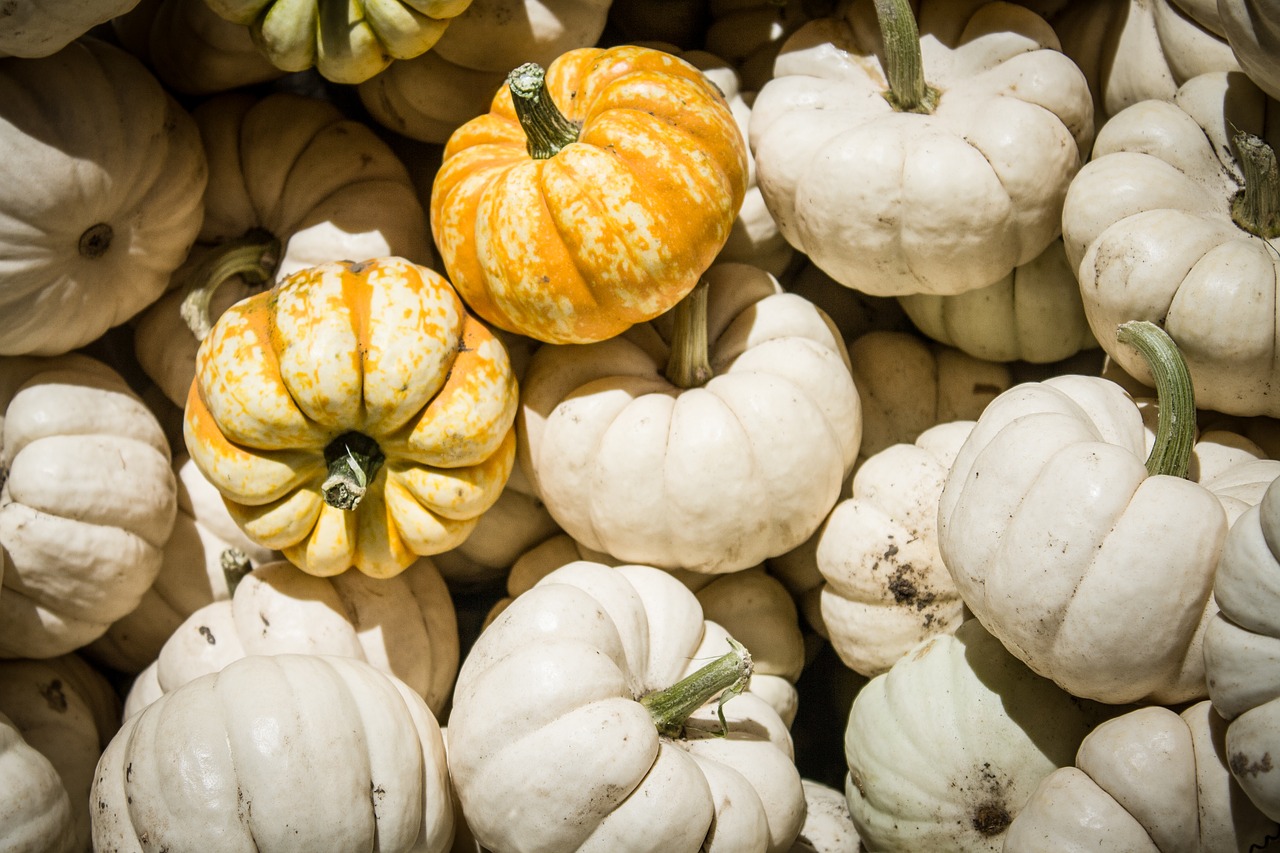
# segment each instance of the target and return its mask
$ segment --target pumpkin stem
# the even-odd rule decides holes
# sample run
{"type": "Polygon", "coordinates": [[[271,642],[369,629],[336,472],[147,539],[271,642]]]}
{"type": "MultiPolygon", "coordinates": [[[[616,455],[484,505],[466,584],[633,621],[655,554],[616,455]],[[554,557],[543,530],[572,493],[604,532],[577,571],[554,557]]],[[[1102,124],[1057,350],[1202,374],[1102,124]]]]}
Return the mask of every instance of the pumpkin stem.
{"type": "Polygon", "coordinates": [[[752,675],[754,667],[750,652],[741,644],[729,636],[730,651],[671,686],[645,695],[639,701],[649,712],[660,735],[676,738],[683,737],[687,718],[713,698],[719,696],[717,711],[722,735],[728,731],[723,711],[724,703],[745,690],[752,675]]]}
{"type": "Polygon", "coordinates": [[[325,457],[328,468],[328,476],[321,488],[325,502],[332,507],[344,510],[355,510],[386,458],[375,441],[359,432],[350,431],[332,440],[325,448],[325,457]]]}
{"type": "Polygon", "coordinates": [[[263,287],[271,283],[281,259],[281,245],[279,240],[264,230],[253,229],[242,237],[225,242],[205,255],[187,278],[179,312],[197,340],[203,340],[211,329],[210,304],[215,292],[225,282],[238,274],[252,285],[263,287]]]}
{"type": "Polygon", "coordinates": [[[714,375],[709,360],[709,349],[707,331],[707,300],[708,284],[706,279],[700,279],[691,291],[673,307],[674,328],[670,355],[665,370],[665,377],[674,385],[683,389],[701,387],[714,375]]]}
{"type": "Polygon", "coordinates": [[[1134,346],[1147,362],[1155,381],[1158,403],[1158,419],[1155,443],[1146,461],[1147,472],[1151,475],[1161,474],[1183,478],[1188,477],[1190,458],[1195,444],[1197,428],[1194,393],[1190,372],[1175,342],[1161,327],[1149,321],[1130,321],[1119,325],[1117,332],[1117,342],[1134,346]]]}
{"type": "Polygon", "coordinates": [[[240,549],[230,545],[219,554],[220,566],[227,584],[229,594],[234,595],[235,590],[243,578],[252,571],[253,567],[249,557],[240,549]]]}
{"type": "Polygon", "coordinates": [[[1280,236],[1280,169],[1274,149],[1262,138],[1244,131],[1237,131],[1233,138],[1243,178],[1243,186],[1232,201],[1232,217],[1237,225],[1252,234],[1268,240],[1280,236]]]}
{"type": "Polygon", "coordinates": [[[506,81],[513,99],[515,111],[526,136],[528,153],[535,160],[547,159],[578,139],[580,130],[578,126],[563,115],[553,102],[545,82],[545,70],[536,63],[525,63],[511,71],[506,81]]]}
{"type": "Polygon", "coordinates": [[[918,28],[909,0],[875,0],[875,9],[884,45],[885,57],[885,72],[889,88],[883,95],[898,112],[932,113],[937,103],[940,92],[925,81],[918,28]]]}

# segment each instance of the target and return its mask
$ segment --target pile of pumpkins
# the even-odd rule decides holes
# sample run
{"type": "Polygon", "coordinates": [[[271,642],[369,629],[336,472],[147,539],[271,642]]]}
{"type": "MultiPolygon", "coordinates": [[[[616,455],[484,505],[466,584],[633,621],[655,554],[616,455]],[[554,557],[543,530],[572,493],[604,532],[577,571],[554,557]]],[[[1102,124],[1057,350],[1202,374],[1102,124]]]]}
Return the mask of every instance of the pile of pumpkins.
{"type": "Polygon", "coordinates": [[[291,851],[849,853],[856,851],[1280,851],[1280,537],[1280,2],[1255,0],[12,0],[0,21],[0,851],[291,851]]]}

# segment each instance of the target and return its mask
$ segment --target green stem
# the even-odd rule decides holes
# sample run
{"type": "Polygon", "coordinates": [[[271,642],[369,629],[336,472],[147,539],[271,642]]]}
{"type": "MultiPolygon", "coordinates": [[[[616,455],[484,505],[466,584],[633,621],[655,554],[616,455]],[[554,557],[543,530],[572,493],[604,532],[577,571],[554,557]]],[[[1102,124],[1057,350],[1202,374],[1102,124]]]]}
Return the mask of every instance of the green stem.
{"type": "Polygon", "coordinates": [[[576,124],[565,117],[555,105],[546,86],[544,69],[536,63],[525,63],[509,73],[507,81],[517,116],[527,139],[527,149],[530,156],[537,160],[547,159],[578,139],[580,130],[576,124]]]}
{"type": "Polygon", "coordinates": [[[665,377],[676,386],[683,389],[701,387],[714,375],[709,360],[709,348],[707,330],[707,298],[708,282],[701,278],[691,291],[672,308],[674,328],[670,354],[665,370],[665,377]]]}
{"type": "Polygon", "coordinates": [[[210,306],[213,296],[221,285],[234,276],[240,276],[253,286],[265,287],[270,285],[280,261],[282,248],[279,240],[265,231],[255,229],[239,238],[227,241],[207,253],[188,277],[180,310],[181,315],[197,340],[203,340],[211,329],[213,319],[210,315],[210,306]]]}
{"type": "Polygon", "coordinates": [[[351,431],[339,436],[331,441],[325,448],[325,457],[328,468],[328,476],[321,487],[325,502],[332,507],[345,510],[355,510],[386,458],[375,441],[361,433],[351,431]]]}
{"type": "Polygon", "coordinates": [[[660,735],[676,738],[683,736],[685,723],[689,716],[715,697],[721,697],[717,711],[723,734],[728,730],[722,708],[724,703],[745,690],[753,671],[753,661],[746,648],[731,638],[727,638],[731,647],[730,651],[668,688],[646,694],[639,701],[649,712],[660,735]]]}
{"type": "Polygon", "coordinates": [[[1194,393],[1190,372],[1176,344],[1164,330],[1150,321],[1128,321],[1117,328],[1117,341],[1135,347],[1146,361],[1155,381],[1158,403],[1158,421],[1154,447],[1145,462],[1149,475],[1163,474],[1186,479],[1197,430],[1194,393]]]}
{"type": "Polygon", "coordinates": [[[1233,138],[1243,179],[1243,187],[1232,201],[1232,217],[1236,224],[1250,233],[1268,240],[1280,237],[1280,169],[1274,149],[1261,138],[1244,131],[1238,131],[1233,138]]]}
{"type": "Polygon", "coordinates": [[[876,13],[884,45],[885,57],[885,72],[889,88],[884,97],[898,112],[932,113],[940,96],[938,90],[928,85],[925,79],[918,29],[909,0],[875,0],[876,13]]]}

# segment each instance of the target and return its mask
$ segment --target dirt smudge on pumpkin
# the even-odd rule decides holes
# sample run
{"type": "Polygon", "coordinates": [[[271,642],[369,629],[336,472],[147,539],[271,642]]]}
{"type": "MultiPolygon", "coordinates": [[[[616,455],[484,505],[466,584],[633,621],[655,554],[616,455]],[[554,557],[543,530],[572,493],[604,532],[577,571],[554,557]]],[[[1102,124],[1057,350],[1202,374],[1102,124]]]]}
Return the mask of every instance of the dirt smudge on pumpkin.
{"type": "Polygon", "coordinates": [[[54,679],[49,683],[40,687],[39,691],[42,697],[44,698],[50,709],[58,713],[65,713],[68,708],[68,702],[63,691],[63,686],[60,679],[54,679]]]}
{"type": "Polygon", "coordinates": [[[1268,773],[1274,768],[1269,752],[1264,753],[1260,758],[1252,762],[1247,754],[1237,752],[1230,756],[1229,765],[1231,772],[1238,778],[1246,776],[1256,776],[1264,773],[1268,773]]]}

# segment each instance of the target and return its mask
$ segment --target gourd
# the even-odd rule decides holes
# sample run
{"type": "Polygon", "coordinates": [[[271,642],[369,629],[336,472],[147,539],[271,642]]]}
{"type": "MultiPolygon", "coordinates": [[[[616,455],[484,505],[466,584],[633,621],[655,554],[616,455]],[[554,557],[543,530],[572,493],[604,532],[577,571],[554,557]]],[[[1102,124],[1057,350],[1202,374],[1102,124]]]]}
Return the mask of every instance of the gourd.
{"type": "Polygon", "coordinates": [[[206,0],[214,11],[227,20],[250,28],[256,46],[273,64],[284,71],[295,72],[314,67],[325,78],[339,84],[357,84],[375,75],[394,61],[413,58],[432,49],[452,19],[468,7],[469,0],[394,0],[384,3],[362,0],[348,3],[331,0],[305,0],[299,3],[274,0],[206,0]]]}
{"type": "Polygon", "coordinates": [[[760,89],[752,108],[750,138],[761,192],[787,240],[843,285],[876,295],[954,294],[995,283],[1042,252],[1060,233],[1061,205],[1067,186],[1081,166],[1093,134],[1091,96],[1085,79],[1075,64],[1060,52],[1058,38],[1043,18],[1016,4],[923,0],[918,5],[919,28],[906,0],[857,0],[803,26],[786,41],[774,65],[774,77],[760,89]],[[890,53],[881,52],[881,29],[886,27],[890,53]]]}
{"type": "Polygon", "coordinates": [[[91,791],[93,844],[95,850],[205,849],[213,838],[224,851],[315,851],[321,853],[371,849],[436,853],[447,850],[453,834],[450,782],[439,725],[419,695],[366,662],[318,654],[244,657],[173,691],[126,720],[106,748],[98,764],[91,791]]]}
{"type": "Polygon", "coordinates": [[[241,301],[221,315],[198,350],[196,375],[185,407],[185,444],[195,464],[223,495],[233,518],[250,539],[282,553],[310,574],[329,577],[353,567],[376,577],[394,576],[418,559],[459,545],[501,492],[515,459],[516,383],[504,348],[485,326],[466,313],[455,291],[441,275],[398,257],[356,262],[336,262],[303,269],[267,290],[241,301]]]}
{"type": "Polygon", "coordinates": [[[45,58],[0,60],[0,148],[6,152],[0,167],[5,189],[0,198],[0,244],[7,259],[0,280],[0,355],[57,355],[89,343],[159,299],[193,243],[202,217],[201,197],[208,177],[205,156],[192,119],[135,57],[102,41],[86,37],[45,58]]]}
{"type": "Polygon", "coordinates": [[[954,631],[968,615],[937,546],[937,505],[951,463],[973,427],[974,421],[949,421],[926,429],[913,443],[893,445],[867,458],[853,474],[850,496],[837,503],[816,535],[815,561],[824,581],[820,593],[821,618],[825,634],[845,665],[868,678],[887,671],[900,657],[930,635],[954,631]]]}
{"type": "Polygon", "coordinates": [[[1273,480],[1258,504],[1239,515],[1228,534],[1214,584],[1214,596],[1221,610],[1210,620],[1204,636],[1204,657],[1209,696],[1217,713],[1226,720],[1224,755],[1233,778],[1251,802],[1272,820],[1280,820],[1280,786],[1276,782],[1272,758],[1280,747],[1280,727],[1275,723],[1280,706],[1280,677],[1277,673],[1277,649],[1280,645],[1280,629],[1272,612],[1279,593],[1276,579],[1280,575],[1278,510],[1280,506],[1280,488],[1273,480]]]}
{"type": "Polygon", "coordinates": [[[449,764],[456,791],[474,836],[486,848],[505,851],[557,850],[786,851],[798,834],[806,808],[788,729],[767,702],[743,690],[751,674],[750,656],[720,626],[706,620],[692,592],[668,573],[648,566],[611,566],[577,561],[555,570],[517,598],[480,634],[461,666],[449,726],[449,764]]]}
{"type": "Polygon", "coordinates": [[[217,489],[201,474],[184,450],[174,455],[172,466],[177,486],[177,511],[173,531],[164,546],[162,561],[155,580],[142,597],[137,607],[111,624],[104,633],[82,650],[88,657],[122,673],[137,674],[155,660],[165,642],[191,613],[212,601],[228,599],[235,584],[256,567],[280,558],[278,553],[250,541],[231,518],[217,489]]]}
{"type": "MultiPolygon", "coordinates": [[[[55,778],[70,808],[65,821],[70,843],[63,847],[54,839],[63,832],[51,833],[44,843],[25,848],[20,839],[14,847],[11,820],[2,820],[4,850],[90,850],[90,790],[98,758],[120,725],[120,699],[107,679],[78,656],[71,654],[43,660],[8,660],[0,662],[0,716],[16,727],[17,734],[55,770],[55,778]]],[[[12,779],[4,787],[6,800],[21,802],[20,789],[36,790],[43,772],[34,767],[30,779],[12,779]]]]}
{"type": "Polygon", "coordinates": [[[1184,365],[1168,337],[1151,323],[1127,324],[1121,338],[1151,359],[1159,381],[1158,422],[1153,440],[1135,399],[1112,381],[1087,375],[1060,375],[1014,387],[989,404],[951,466],[939,503],[939,549],[968,608],[1018,658],[1074,695],[1114,703],[1145,701],[1166,704],[1196,700],[1207,695],[1202,640],[1205,625],[1217,608],[1211,592],[1229,522],[1259,500],[1280,466],[1242,436],[1206,434],[1196,441],[1194,403],[1184,365]]]}
{"type": "Polygon", "coordinates": [[[1161,325],[1177,343],[1190,369],[1199,406],[1229,415],[1280,414],[1275,388],[1278,378],[1273,356],[1278,334],[1272,310],[1280,267],[1280,228],[1274,216],[1280,193],[1276,188],[1274,147],[1280,139],[1266,115],[1275,105],[1244,75],[1237,72],[1201,74],[1182,85],[1171,101],[1144,100],[1110,119],[1098,136],[1091,160],[1072,183],[1063,210],[1063,235],[1069,262],[1076,269],[1088,321],[1103,349],[1127,372],[1150,387],[1151,374],[1132,350],[1117,344],[1115,327],[1128,320],[1147,320],[1161,325]]]}
{"type": "Polygon", "coordinates": [[[264,564],[242,578],[229,599],[214,601],[192,612],[165,642],[156,660],[137,677],[128,694],[124,713],[130,715],[183,684],[247,655],[320,654],[358,658],[398,678],[423,698],[434,714],[442,715],[459,665],[459,634],[455,610],[444,581],[428,557],[421,559],[394,578],[374,579],[354,571],[328,578],[312,577],[284,560],[264,564]]]}
{"type": "Polygon", "coordinates": [[[805,778],[802,782],[806,804],[806,817],[791,853],[855,853],[862,848],[843,792],[816,780],[805,778]]]}
{"type": "Polygon", "coordinates": [[[979,359],[1001,362],[1022,361],[1038,364],[1056,363],[1098,345],[1089,327],[1074,270],[1068,263],[1062,241],[1058,238],[1033,260],[1016,267],[1007,277],[987,286],[954,295],[911,294],[897,297],[916,328],[929,337],[979,359]]]}
{"type": "Polygon", "coordinates": [[[201,102],[192,112],[208,155],[210,182],[204,197],[204,217],[196,247],[172,289],[138,318],[134,338],[135,355],[143,369],[177,405],[184,405],[194,374],[196,348],[211,324],[228,306],[303,269],[334,260],[360,261],[394,255],[427,267],[435,263],[424,210],[404,164],[370,128],[343,115],[333,103],[284,91],[260,96],[239,92],[218,95],[201,102]]]}
{"type": "Polygon", "coordinates": [[[871,679],[854,697],[845,732],[845,751],[849,772],[844,789],[854,824],[866,849],[885,851],[1000,851],[1008,828],[1040,781],[1056,769],[1070,764],[1083,737],[1110,714],[1107,707],[1073,697],[1014,658],[975,620],[969,619],[953,633],[927,637],[886,672],[871,679]]]}
{"type": "Polygon", "coordinates": [[[744,88],[756,92],[772,77],[775,59],[786,39],[797,29],[812,18],[830,14],[835,4],[829,0],[790,0],[784,3],[773,0],[711,0],[709,8],[710,19],[706,28],[704,45],[706,49],[732,63],[741,77],[744,88]]]}
{"type": "Polygon", "coordinates": [[[529,63],[514,70],[486,113],[464,124],[449,139],[432,189],[430,215],[432,232],[446,270],[470,309],[495,326],[550,343],[585,343],[603,340],[664,313],[689,292],[723,246],[745,195],[747,174],[746,146],[723,95],[692,65],[662,51],[625,45],[612,48],[583,48],[563,53],[545,69],[529,63]]]}
{"type": "Polygon", "coordinates": [[[356,87],[361,102],[376,122],[398,133],[427,142],[443,144],[459,126],[486,112],[510,69],[525,61],[547,65],[564,51],[594,46],[603,32],[610,0],[474,0],[455,18],[432,50],[413,59],[399,61],[356,87]]]}
{"type": "Polygon", "coordinates": [[[1219,15],[1223,33],[1242,70],[1271,97],[1280,99],[1280,71],[1276,68],[1275,58],[1280,48],[1280,8],[1273,2],[1259,2],[1247,3],[1240,0],[1219,0],[1215,5],[1219,15]]]}
{"type": "Polygon", "coordinates": [[[125,49],[142,60],[169,90],[187,95],[208,95],[277,79],[286,75],[257,50],[248,27],[228,21],[220,16],[203,0],[138,0],[131,10],[110,20],[111,30],[125,49]]]}
{"type": "Polygon", "coordinates": [[[1225,762],[1224,722],[1205,699],[1178,713],[1163,706],[1146,706],[1102,722],[1082,739],[1074,765],[1056,769],[1042,780],[1008,828],[1003,853],[1104,853],[1162,853],[1166,851],[1211,851],[1225,853],[1264,849],[1280,828],[1250,805],[1233,781],[1225,762]]]}
{"type": "Polygon", "coordinates": [[[76,650],[102,635],[111,623],[135,608],[157,575],[178,508],[169,447],[158,421],[115,371],[95,359],[74,353],[50,358],[14,357],[0,359],[0,443],[5,479],[0,511],[0,550],[3,554],[3,593],[0,597],[0,658],[48,658],[76,650]]]}
{"type": "Polygon", "coordinates": [[[626,562],[711,573],[741,570],[795,547],[811,535],[833,505],[858,452],[861,428],[860,404],[843,343],[824,315],[803,298],[783,292],[775,277],[748,265],[716,264],[690,298],[660,321],[632,328],[616,338],[584,346],[543,346],[534,353],[525,377],[518,426],[520,463],[556,523],[577,542],[626,562]]]}
{"type": "Polygon", "coordinates": [[[0,712],[0,780],[8,794],[0,804],[0,823],[6,828],[6,846],[20,853],[76,853],[83,848],[77,848],[70,798],[55,768],[39,751],[26,742],[16,724],[0,712]]]}
{"type": "Polygon", "coordinates": [[[74,3],[48,2],[44,0],[16,0],[6,5],[0,21],[0,57],[40,58],[54,54],[98,25],[129,11],[139,0],[94,0],[74,3]]]}

